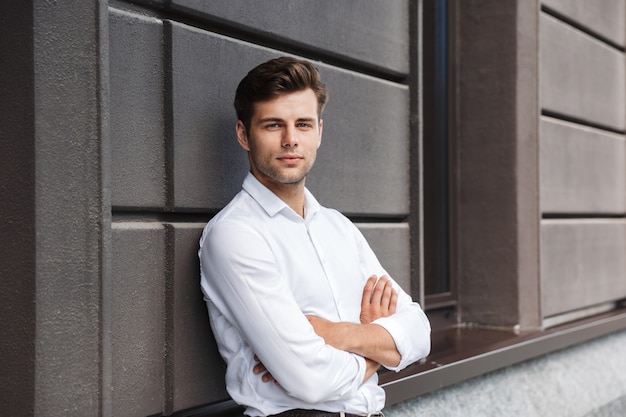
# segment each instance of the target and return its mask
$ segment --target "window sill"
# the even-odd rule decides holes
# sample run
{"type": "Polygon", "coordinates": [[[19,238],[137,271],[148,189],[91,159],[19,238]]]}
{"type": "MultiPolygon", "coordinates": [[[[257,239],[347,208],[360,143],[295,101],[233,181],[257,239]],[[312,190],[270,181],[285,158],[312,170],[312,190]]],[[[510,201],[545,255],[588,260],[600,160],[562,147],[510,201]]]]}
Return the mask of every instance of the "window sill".
{"type": "Polygon", "coordinates": [[[547,330],[518,335],[503,331],[475,328],[453,328],[432,333],[432,354],[422,362],[414,364],[397,373],[387,371],[380,374],[380,382],[387,394],[387,406],[499,369],[621,330],[626,328],[626,307],[622,307],[611,312],[555,327],[547,330]]]}

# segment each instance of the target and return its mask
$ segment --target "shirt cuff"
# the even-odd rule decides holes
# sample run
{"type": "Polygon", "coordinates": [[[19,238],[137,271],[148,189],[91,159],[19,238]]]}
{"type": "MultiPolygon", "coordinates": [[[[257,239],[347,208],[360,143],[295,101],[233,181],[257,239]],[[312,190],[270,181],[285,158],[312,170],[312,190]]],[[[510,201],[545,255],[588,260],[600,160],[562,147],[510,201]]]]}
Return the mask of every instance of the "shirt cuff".
{"type": "Polygon", "coordinates": [[[361,381],[360,382],[357,386],[361,386],[359,385],[364,382],[364,378],[366,373],[367,367],[366,361],[364,357],[363,357],[359,355],[356,354],[352,355],[356,358],[358,365],[358,372],[357,381],[361,381]]]}
{"type": "Polygon", "coordinates": [[[376,324],[386,329],[393,339],[397,349],[401,356],[401,359],[398,365],[394,367],[384,367],[392,371],[400,371],[410,364],[410,357],[409,352],[410,346],[410,342],[402,325],[398,323],[391,317],[383,317],[373,321],[372,324],[376,324]]]}

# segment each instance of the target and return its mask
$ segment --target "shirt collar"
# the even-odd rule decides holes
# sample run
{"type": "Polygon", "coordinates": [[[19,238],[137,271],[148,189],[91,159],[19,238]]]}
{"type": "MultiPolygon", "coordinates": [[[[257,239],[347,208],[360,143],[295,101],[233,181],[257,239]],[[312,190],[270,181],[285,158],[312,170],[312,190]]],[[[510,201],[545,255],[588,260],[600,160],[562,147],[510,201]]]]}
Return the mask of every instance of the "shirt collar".
{"type": "MultiPolygon", "coordinates": [[[[263,208],[270,217],[274,217],[279,212],[285,209],[293,210],[282,200],[270,190],[266,187],[253,175],[249,172],[244,180],[242,188],[263,208]]],[[[319,211],[320,205],[310,191],[305,187],[305,218],[309,218],[319,211]]]]}

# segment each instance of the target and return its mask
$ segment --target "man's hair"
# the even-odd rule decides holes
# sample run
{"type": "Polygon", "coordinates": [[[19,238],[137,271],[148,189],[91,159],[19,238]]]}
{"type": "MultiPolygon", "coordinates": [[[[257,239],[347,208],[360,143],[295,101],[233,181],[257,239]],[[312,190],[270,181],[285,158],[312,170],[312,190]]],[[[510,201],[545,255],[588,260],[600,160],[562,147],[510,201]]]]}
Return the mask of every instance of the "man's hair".
{"type": "Polygon", "coordinates": [[[234,103],[238,119],[242,121],[248,131],[254,109],[254,103],[266,101],[283,94],[304,90],[308,88],[312,89],[317,99],[318,109],[318,115],[320,119],[327,100],[327,93],[326,86],[321,81],[320,75],[316,67],[310,62],[289,57],[280,57],[261,64],[254,68],[242,79],[237,88],[234,103]]]}

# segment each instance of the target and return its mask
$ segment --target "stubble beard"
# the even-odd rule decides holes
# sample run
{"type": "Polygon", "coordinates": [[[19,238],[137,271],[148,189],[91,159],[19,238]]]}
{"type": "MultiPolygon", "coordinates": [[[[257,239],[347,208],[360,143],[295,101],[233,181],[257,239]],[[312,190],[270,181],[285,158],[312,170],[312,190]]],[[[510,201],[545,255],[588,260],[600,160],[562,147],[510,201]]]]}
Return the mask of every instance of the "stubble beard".
{"type": "Polygon", "coordinates": [[[277,167],[268,162],[266,162],[256,166],[257,171],[263,176],[272,182],[287,185],[289,184],[294,185],[304,182],[314,163],[307,163],[301,168],[285,166],[287,167],[277,167]]]}

